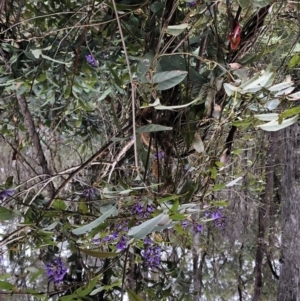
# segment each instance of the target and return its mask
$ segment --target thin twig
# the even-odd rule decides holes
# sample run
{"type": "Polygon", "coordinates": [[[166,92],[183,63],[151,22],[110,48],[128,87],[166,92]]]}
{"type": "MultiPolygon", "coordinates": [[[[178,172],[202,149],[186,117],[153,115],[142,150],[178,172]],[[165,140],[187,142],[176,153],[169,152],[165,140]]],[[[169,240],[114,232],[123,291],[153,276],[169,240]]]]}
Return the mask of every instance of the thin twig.
{"type": "Polygon", "coordinates": [[[132,119],[133,127],[134,147],[134,151],[135,163],[136,171],[138,171],[138,163],[137,154],[136,135],[136,130],[135,125],[136,121],[135,110],[135,95],[136,87],[133,81],[128,55],[124,38],[121,25],[118,14],[115,2],[115,0],[112,1],[116,18],[119,29],[122,42],[127,66],[131,85],[132,105],[132,119]]]}

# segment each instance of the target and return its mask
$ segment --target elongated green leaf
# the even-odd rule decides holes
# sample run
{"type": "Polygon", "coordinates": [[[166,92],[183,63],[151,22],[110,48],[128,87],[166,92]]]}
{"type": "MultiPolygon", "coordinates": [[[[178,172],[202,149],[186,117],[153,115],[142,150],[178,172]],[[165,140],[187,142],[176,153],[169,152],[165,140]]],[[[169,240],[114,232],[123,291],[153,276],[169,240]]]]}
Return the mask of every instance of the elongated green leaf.
{"type": "Polygon", "coordinates": [[[189,24],[187,23],[183,23],[183,24],[168,26],[167,31],[167,33],[173,36],[177,36],[183,32],[187,27],[188,29],[189,24]]]}
{"type": "Polygon", "coordinates": [[[4,207],[0,206],[0,221],[3,220],[1,221],[7,220],[11,220],[13,217],[13,212],[10,210],[4,207]]]}
{"type": "Polygon", "coordinates": [[[129,230],[128,235],[138,239],[144,238],[147,234],[151,233],[152,231],[166,215],[164,214],[159,214],[159,215],[137,226],[133,227],[129,230]]]}
{"type": "Polygon", "coordinates": [[[158,83],[157,87],[155,88],[158,90],[166,90],[171,88],[182,82],[185,77],[186,77],[187,73],[186,71],[174,70],[176,71],[168,71],[156,73],[153,77],[152,81],[154,84],[158,83]]]}
{"type": "Polygon", "coordinates": [[[300,112],[300,106],[296,107],[289,109],[285,111],[281,114],[280,113],[280,118],[284,119],[285,118],[292,116],[296,114],[299,114],[300,112]]]}
{"type": "Polygon", "coordinates": [[[133,291],[128,288],[127,289],[127,293],[130,301],[145,301],[144,299],[139,296],[133,291]]]}
{"type": "Polygon", "coordinates": [[[166,131],[174,129],[171,127],[164,126],[156,124],[150,124],[142,126],[136,130],[136,133],[149,132],[151,132],[166,131]]]}
{"type": "Polygon", "coordinates": [[[103,252],[97,251],[86,249],[80,249],[80,251],[87,255],[91,255],[90,256],[104,259],[107,258],[111,258],[115,257],[119,255],[118,253],[108,252],[103,252]]]}
{"type": "Polygon", "coordinates": [[[15,286],[8,282],[4,281],[0,281],[0,289],[10,290],[14,290],[15,288],[15,286]]]}
{"type": "Polygon", "coordinates": [[[73,234],[78,235],[80,235],[90,231],[102,223],[109,217],[114,214],[117,210],[118,209],[114,206],[100,217],[89,224],[83,226],[76,229],[72,230],[73,234]]]}

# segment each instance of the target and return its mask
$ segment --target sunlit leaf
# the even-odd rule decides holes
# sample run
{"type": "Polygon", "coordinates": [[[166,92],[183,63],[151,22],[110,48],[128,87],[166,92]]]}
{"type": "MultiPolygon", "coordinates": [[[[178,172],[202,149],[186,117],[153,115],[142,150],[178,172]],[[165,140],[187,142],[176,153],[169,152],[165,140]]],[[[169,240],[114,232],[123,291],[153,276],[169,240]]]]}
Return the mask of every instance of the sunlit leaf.
{"type": "Polygon", "coordinates": [[[173,36],[177,36],[183,32],[187,27],[188,29],[189,24],[187,23],[183,23],[183,24],[168,26],[167,31],[167,33],[173,36]]]}
{"type": "Polygon", "coordinates": [[[282,82],[282,83],[274,85],[268,88],[268,90],[272,92],[276,92],[281,91],[292,86],[295,83],[291,82],[282,82]]]}
{"type": "Polygon", "coordinates": [[[261,125],[257,126],[263,130],[268,131],[277,131],[285,128],[292,125],[298,121],[299,116],[297,115],[293,117],[292,118],[283,120],[283,121],[280,125],[278,120],[274,121],[271,121],[268,123],[261,125]]]}
{"type": "Polygon", "coordinates": [[[237,87],[233,85],[228,83],[224,83],[224,87],[225,91],[228,96],[231,96],[238,91],[238,87],[237,87]]]}
{"type": "MultiPolygon", "coordinates": [[[[191,102],[187,104],[174,106],[165,106],[160,104],[160,100],[157,98],[154,103],[149,105],[150,107],[154,107],[157,110],[174,110],[184,108],[189,106],[193,104],[198,102],[200,98],[198,98],[191,102]]],[[[145,108],[149,106],[144,106],[141,108],[145,108]]]]}
{"type": "Polygon", "coordinates": [[[280,103],[281,103],[279,99],[273,99],[271,100],[266,102],[265,107],[269,110],[273,110],[277,108],[280,103]]]}
{"type": "Polygon", "coordinates": [[[280,116],[276,113],[269,113],[265,114],[260,114],[254,115],[254,117],[262,121],[269,121],[278,120],[278,116],[280,116]]]}
{"type": "Polygon", "coordinates": [[[144,238],[147,234],[151,233],[155,226],[157,226],[160,222],[166,215],[163,214],[159,214],[159,215],[153,218],[148,220],[137,226],[132,227],[128,232],[128,235],[138,239],[144,238]]]}
{"type": "Polygon", "coordinates": [[[73,234],[78,235],[80,235],[86,233],[90,231],[101,224],[102,223],[109,217],[115,213],[116,213],[117,209],[114,205],[110,210],[106,211],[104,214],[92,222],[88,224],[78,228],[72,230],[73,234]]]}
{"type": "Polygon", "coordinates": [[[224,186],[229,187],[231,187],[235,185],[242,179],[244,178],[241,176],[231,181],[224,186]]]}

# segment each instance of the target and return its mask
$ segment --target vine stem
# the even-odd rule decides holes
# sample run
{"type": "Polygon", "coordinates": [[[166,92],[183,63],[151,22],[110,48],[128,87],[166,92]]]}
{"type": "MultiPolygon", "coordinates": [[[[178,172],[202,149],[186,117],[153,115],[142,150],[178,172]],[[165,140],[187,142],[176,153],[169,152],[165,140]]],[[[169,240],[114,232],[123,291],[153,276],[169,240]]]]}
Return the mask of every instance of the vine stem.
{"type": "Polygon", "coordinates": [[[134,147],[134,151],[135,163],[136,171],[138,172],[137,148],[136,141],[136,130],[135,125],[136,121],[135,108],[136,88],[136,86],[133,81],[130,66],[128,55],[124,38],[121,25],[116,6],[115,1],[116,0],[112,1],[116,18],[121,38],[125,57],[129,75],[131,86],[131,91],[132,111],[132,121],[133,127],[134,147]]]}

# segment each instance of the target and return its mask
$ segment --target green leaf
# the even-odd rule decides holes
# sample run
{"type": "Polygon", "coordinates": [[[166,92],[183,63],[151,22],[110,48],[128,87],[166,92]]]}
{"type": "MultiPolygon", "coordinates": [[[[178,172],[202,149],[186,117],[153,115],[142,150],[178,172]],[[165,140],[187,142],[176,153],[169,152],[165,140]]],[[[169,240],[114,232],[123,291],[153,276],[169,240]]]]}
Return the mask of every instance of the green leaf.
{"type": "Polygon", "coordinates": [[[139,127],[136,131],[136,133],[151,132],[166,131],[174,129],[171,127],[164,126],[156,124],[150,124],[139,127]]]}
{"type": "Polygon", "coordinates": [[[179,206],[179,199],[176,199],[171,209],[172,212],[176,212],[178,210],[179,206]]]}
{"type": "Polygon", "coordinates": [[[154,57],[154,54],[151,52],[147,53],[146,53],[143,58],[139,61],[137,68],[137,79],[142,83],[149,83],[148,79],[146,77],[147,72],[150,70],[150,67],[154,57]]]}
{"type": "Polygon", "coordinates": [[[300,64],[300,56],[299,54],[295,54],[290,60],[288,63],[288,67],[290,68],[294,68],[296,66],[300,64]]]}
{"type": "Polygon", "coordinates": [[[8,282],[4,281],[0,281],[0,289],[10,290],[14,290],[15,288],[15,286],[8,282]]]}
{"type": "Polygon", "coordinates": [[[152,12],[160,17],[163,11],[164,5],[164,3],[154,2],[156,3],[152,3],[150,7],[150,8],[152,12]]]}
{"type": "Polygon", "coordinates": [[[218,191],[224,188],[225,186],[225,184],[217,184],[213,186],[212,191],[218,191]]]}
{"type": "Polygon", "coordinates": [[[254,7],[262,8],[268,5],[273,1],[271,0],[252,0],[252,3],[254,7]]]}
{"type": "Polygon", "coordinates": [[[168,26],[167,31],[167,33],[173,36],[177,36],[181,34],[187,27],[188,29],[189,24],[187,23],[182,23],[184,24],[176,25],[168,26]]]}
{"type": "Polygon", "coordinates": [[[78,235],[80,235],[90,231],[102,223],[109,217],[114,214],[117,210],[117,209],[114,205],[111,209],[106,212],[100,217],[89,224],[83,226],[76,229],[72,230],[73,234],[78,235]]]}
{"type": "Polygon", "coordinates": [[[144,299],[139,296],[133,291],[128,288],[127,289],[127,293],[130,301],[145,301],[144,299]]]}
{"type": "Polygon", "coordinates": [[[12,211],[7,209],[7,208],[0,206],[0,221],[9,220],[11,220],[12,219],[14,215],[12,211]]]}
{"type": "Polygon", "coordinates": [[[4,275],[0,275],[0,279],[7,279],[11,277],[11,274],[2,274],[4,275]]]}
{"type": "Polygon", "coordinates": [[[33,274],[30,279],[29,282],[32,283],[41,275],[45,273],[45,270],[44,269],[40,269],[40,270],[33,274]]]}
{"type": "Polygon", "coordinates": [[[87,255],[91,255],[90,256],[104,259],[107,258],[111,258],[115,257],[119,255],[119,253],[107,252],[102,252],[86,249],[78,249],[82,252],[87,255]]]}
{"type": "Polygon", "coordinates": [[[13,176],[11,176],[7,178],[5,182],[5,188],[8,189],[12,187],[13,185],[13,176]]]}
{"type": "Polygon", "coordinates": [[[172,214],[169,216],[171,220],[177,221],[181,221],[186,219],[186,216],[183,214],[177,213],[173,213],[175,214],[172,214]]]}
{"type": "Polygon", "coordinates": [[[158,84],[156,88],[158,90],[166,90],[171,88],[183,81],[187,74],[187,72],[185,71],[175,70],[177,71],[168,71],[156,73],[153,77],[154,78],[152,80],[153,84],[159,83],[158,84]]]}
{"type": "Polygon", "coordinates": [[[31,288],[27,288],[26,291],[28,293],[34,296],[40,296],[40,297],[45,295],[46,294],[37,291],[31,288]]]}
{"type": "Polygon", "coordinates": [[[84,286],[77,289],[75,292],[79,297],[84,297],[88,295],[94,288],[98,280],[99,276],[98,274],[98,276],[94,278],[91,282],[89,282],[87,287],[85,290],[84,286]]]}
{"type": "Polygon", "coordinates": [[[285,111],[281,114],[280,115],[279,117],[283,119],[300,113],[300,106],[296,107],[289,109],[285,111]]]}
{"type": "Polygon", "coordinates": [[[56,199],[53,203],[52,207],[57,210],[65,210],[66,208],[66,203],[63,201],[59,199],[56,199]]]}
{"type": "Polygon", "coordinates": [[[147,234],[151,233],[153,229],[157,226],[162,219],[166,217],[166,215],[164,214],[159,214],[159,215],[151,219],[150,219],[143,223],[137,226],[133,227],[129,230],[128,235],[138,239],[144,238],[147,234]]]}

